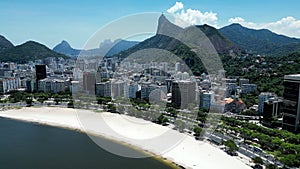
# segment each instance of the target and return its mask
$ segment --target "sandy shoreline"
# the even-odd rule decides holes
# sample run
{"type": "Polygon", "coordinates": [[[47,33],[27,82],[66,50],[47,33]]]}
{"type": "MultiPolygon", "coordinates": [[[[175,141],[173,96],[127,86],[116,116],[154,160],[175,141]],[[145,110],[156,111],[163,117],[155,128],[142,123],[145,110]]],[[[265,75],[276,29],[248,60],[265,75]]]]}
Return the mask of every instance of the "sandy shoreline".
{"type": "MultiPolygon", "coordinates": [[[[203,169],[220,168],[240,169],[245,168],[251,168],[239,160],[235,157],[230,156],[221,150],[205,142],[198,141],[191,137],[173,130],[167,127],[159,125],[140,119],[123,115],[108,113],[98,113],[88,110],[82,110],[63,108],[53,108],[49,107],[35,108],[29,108],[27,107],[22,109],[14,109],[0,112],[0,117],[2,117],[30,122],[65,128],[95,134],[111,140],[115,140],[126,145],[131,145],[152,154],[158,155],[175,163],[190,168],[199,168],[203,169]]],[[[94,141],[103,148],[111,152],[119,155],[128,156],[125,152],[118,152],[118,150],[112,150],[108,147],[99,143],[91,136],[94,141]]]]}

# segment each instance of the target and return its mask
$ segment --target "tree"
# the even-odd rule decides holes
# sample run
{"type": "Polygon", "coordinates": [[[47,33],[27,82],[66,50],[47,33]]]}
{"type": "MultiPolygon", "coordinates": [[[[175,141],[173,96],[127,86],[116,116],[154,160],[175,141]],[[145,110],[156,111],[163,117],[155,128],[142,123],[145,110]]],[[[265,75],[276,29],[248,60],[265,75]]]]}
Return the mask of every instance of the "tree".
{"type": "Polygon", "coordinates": [[[263,161],[260,157],[256,156],[257,157],[252,158],[252,161],[257,165],[263,165],[263,161]]]}
{"type": "Polygon", "coordinates": [[[280,160],[283,164],[288,166],[291,167],[298,167],[300,165],[300,161],[298,160],[296,155],[292,154],[287,154],[289,155],[286,155],[282,158],[280,160]]]}
{"type": "Polygon", "coordinates": [[[112,102],[112,104],[108,104],[108,111],[113,113],[117,113],[117,109],[116,104],[115,106],[112,102]]]}
{"type": "Polygon", "coordinates": [[[179,120],[175,120],[174,124],[176,127],[177,129],[178,127],[179,132],[183,132],[186,126],[184,121],[177,119],[179,120]]]}
{"type": "Polygon", "coordinates": [[[49,96],[45,93],[37,93],[35,96],[35,97],[40,103],[44,103],[45,100],[49,100],[48,99],[49,96]]]}
{"type": "Polygon", "coordinates": [[[231,154],[235,154],[235,153],[238,149],[238,147],[233,140],[228,140],[224,142],[224,144],[228,149],[228,153],[231,154]]]}
{"type": "Polygon", "coordinates": [[[199,137],[202,131],[202,129],[200,127],[196,126],[194,126],[194,133],[196,134],[193,134],[197,137],[199,137]]]}
{"type": "Polygon", "coordinates": [[[270,164],[270,163],[266,165],[266,169],[278,169],[278,167],[274,164],[270,164]]]}
{"type": "Polygon", "coordinates": [[[168,118],[167,118],[163,115],[161,114],[158,118],[157,120],[158,124],[166,125],[167,122],[169,122],[168,118]]]}
{"type": "Polygon", "coordinates": [[[57,106],[61,100],[60,96],[58,94],[54,94],[54,96],[53,97],[56,104],[57,106]]]}

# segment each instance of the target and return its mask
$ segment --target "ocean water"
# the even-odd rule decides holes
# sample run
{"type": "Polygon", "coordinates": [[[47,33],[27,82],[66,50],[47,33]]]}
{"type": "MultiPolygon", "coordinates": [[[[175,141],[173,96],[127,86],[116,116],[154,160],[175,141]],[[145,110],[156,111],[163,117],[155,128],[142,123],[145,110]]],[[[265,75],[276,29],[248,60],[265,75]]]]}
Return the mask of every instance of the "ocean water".
{"type": "MultiPolygon", "coordinates": [[[[96,145],[86,134],[59,128],[24,122],[0,118],[0,169],[170,169],[171,167],[153,158],[128,158],[115,155],[110,153],[96,145]]],[[[102,138],[98,138],[102,141],[106,142],[112,146],[116,146],[132,153],[141,153],[130,148],[110,141],[102,138]]]]}

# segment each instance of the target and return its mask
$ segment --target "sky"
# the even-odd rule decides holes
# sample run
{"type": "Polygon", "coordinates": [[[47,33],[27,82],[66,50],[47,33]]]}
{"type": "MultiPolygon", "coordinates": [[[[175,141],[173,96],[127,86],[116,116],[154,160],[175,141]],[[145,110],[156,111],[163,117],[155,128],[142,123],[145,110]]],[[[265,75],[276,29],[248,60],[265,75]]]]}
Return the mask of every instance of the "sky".
{"type": "Polygon", "coordinates": [[[296,37],[300,38],[300,14],[299,10],[300,0],[253,0],[249,1],[243,0],[150,0],[111,0],[107,1],[95,0],[76,1],[56,0],[47,1],[33,0],[1,0],[0,3],[0,34],[4,36],[17,46],[29,40],[33,40],[44,44],[50,48],[52,48],[62,40],[66,40],[75,48],[83,48],[88,39],[101,29],[111,23],[127,16],[143,13],[153,12],[169,14],[175,17],[175,23],[183,27],[194,25],[208,24],[217,28],[223,27],[232,23],[239,23],[249,28],[260,29],[266,28],[276,33],[292,37],[296,37]]]}

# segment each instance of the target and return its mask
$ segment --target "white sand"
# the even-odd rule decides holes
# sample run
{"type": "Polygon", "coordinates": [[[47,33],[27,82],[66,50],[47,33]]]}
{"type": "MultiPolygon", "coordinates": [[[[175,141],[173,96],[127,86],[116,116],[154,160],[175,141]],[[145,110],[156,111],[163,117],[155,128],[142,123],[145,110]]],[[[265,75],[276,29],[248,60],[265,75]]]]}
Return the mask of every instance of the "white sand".
{"type": "MultiPolygon", "coordinates": [[[[230,156],[221,150],[205,142],[195,140],[194,138],[170,129],[167,127],[159,125],[140,119],[123,115],[108,113],[97,113],[87,110],[79,110],[64,108],[56,108],[45,107],[41,108],[28,108],[9,110],[0,112],[0,116],[8,118],[40,123],[50,125],[74,129],[84,131],[127,143],[161,156],[181,165],[189,168],[210,169],[230,169],[237,169],[252,168],[239,160],[235,157],[230,156]]],[[[109,147],[97,142],[95,143],[101,144],[101,147],[113,153],[126,156],[127,154],[123,152],[118,152],[118,150],[113,150],[109,147]]]]}

